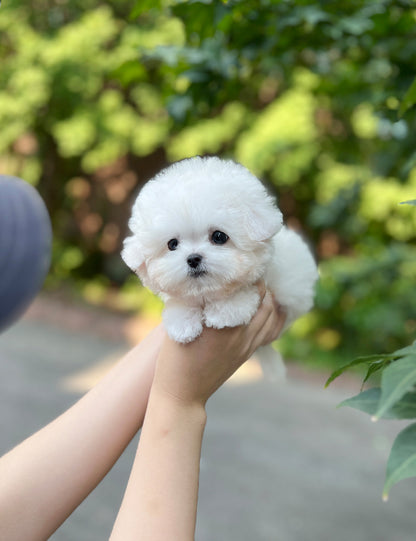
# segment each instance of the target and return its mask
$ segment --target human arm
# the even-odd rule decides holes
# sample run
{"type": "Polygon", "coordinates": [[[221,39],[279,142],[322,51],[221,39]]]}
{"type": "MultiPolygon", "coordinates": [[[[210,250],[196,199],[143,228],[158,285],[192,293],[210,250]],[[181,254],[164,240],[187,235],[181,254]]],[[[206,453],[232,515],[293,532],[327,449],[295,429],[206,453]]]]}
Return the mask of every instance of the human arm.
{"type": "Polygon", "coordinates": [[[0,459],[0,539],[34,541],[46,539],[55,531],[108,472],[142,424],[154,371],[155,364],[165,333],[161,325],[121,360],[115,366],[96,386],[61,416],[27,439],[0,459]]]}
{"type": "Polygon", "coordinates": [[[251,322],[247,327],[226,328],[221,330],[205,329],[198,339],[188,345],[180,345],[166,337],[159,356],[139,445],[126,492],[111,537],[111,541],[127,541],[139,539],[143,541],[189,541],[194,540],[201,446],[206,420],[205,404],[208,399],[259,346],[268,343],[277,337],[284,323],[284,315],[275,310],[269,295],[251,322]]]}

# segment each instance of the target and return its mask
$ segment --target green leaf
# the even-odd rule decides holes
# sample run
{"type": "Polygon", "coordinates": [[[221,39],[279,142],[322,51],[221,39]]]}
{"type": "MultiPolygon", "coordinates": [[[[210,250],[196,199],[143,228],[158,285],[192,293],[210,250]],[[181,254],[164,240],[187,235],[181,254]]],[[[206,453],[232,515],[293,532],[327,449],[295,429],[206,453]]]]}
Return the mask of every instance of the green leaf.
{"type": "Polygon", "coordinates": [[[355,359],[351,362],[341,367],[333,372],[328,379],[325,384],[325,388],[343,373],[350,368],[363,364],[376,364],[392,360],[396,357],[394,353],[392,354],[379,354],[366,356],[362,356],[355,359]]]}
{"type": "Polygon", "coordinates": [[[373,374],[384,368],[389,364],[390,360],[386,361],[379,362],[370,364],[367,371],[362,383],[361,390],[362,390],[365,384],[373,374]]]}
{"type": "Polygon", "coordinates": [[[383,368],[392,361],[395,361],[410,354],[416,354],[416,341],[411,344],[411,345],[388,354],[377,354],[357,357],[356,359],[334,371],[330,376],[325,384],[325,388],[344,372],[350,368],[363,364],[368,364],[369,366],[368,370],[363,382],[364,383],[368,380],[371,375],[378,370],[383,368]]]}
{"type": "Polygon", "coordinates": [[[381,388],[372,388],[362,392],[357,395],[345,400],[338,405],[338,407],[344,407],[346,406],[351,407],[372,415],[376,412],[379,402],[381,394],[381,388]]]}
{"type": "Polygon", "coordinates": [[[382,389],[379,406],[374,416],[375,420],[379,419],[387,411],[397,402],[402,398],[405,393],[412,389],[416,382],[416,355],[411,354],[393,363],[386,368],[382,374],[381,389],[382,389]]]}
{"type": "Polygon", "coordinates": [[[385,482],[383,490],[383,500],[387,501],[391,487],[399,481],[407,478],[416,476],[416,422],[400,432],[393,444],[387,465],[385,482]]]}
{"type": "MultiPolygon", "coordinates": [[[[372,416],[376,413],[379,403],[381,395],[381,388],[372,388],[362,392],[355,396],[343,401],[338,407],[342,407],[347,406],[365,412],[372,416]]],[[[404,395],[401,400],[396,403],[392,408],[383,414],[383,419],[412,419],[416,418],[416,393],[412,392],[404,395]]]]}
{"type": "Polygon", "coordinates": [[[401,116],[416,103],[416,78],[406,93],[401,103],[399,110],[399,115],[401,116]]]}

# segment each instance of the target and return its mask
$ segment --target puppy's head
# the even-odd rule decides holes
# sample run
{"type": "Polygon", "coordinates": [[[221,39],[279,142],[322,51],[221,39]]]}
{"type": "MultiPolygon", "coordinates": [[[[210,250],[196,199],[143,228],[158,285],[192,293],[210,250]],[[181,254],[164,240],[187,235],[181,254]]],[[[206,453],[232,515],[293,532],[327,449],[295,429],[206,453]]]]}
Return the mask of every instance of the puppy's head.
{"type": "Polygon", "coordinates": [[[158,293],[162,292],[174,296],[206,296],[254,282],[262,276],[270,254],[270,239],[282,227],[282,216],[260,181],[241,165],[216,158],[204,158],[196,157],[176,163],[164,170],[144,186],[135,202],[129,224],[132,235],[125,240],[122,256],[127,265],[139,275],[145,285],[158,293]]]}

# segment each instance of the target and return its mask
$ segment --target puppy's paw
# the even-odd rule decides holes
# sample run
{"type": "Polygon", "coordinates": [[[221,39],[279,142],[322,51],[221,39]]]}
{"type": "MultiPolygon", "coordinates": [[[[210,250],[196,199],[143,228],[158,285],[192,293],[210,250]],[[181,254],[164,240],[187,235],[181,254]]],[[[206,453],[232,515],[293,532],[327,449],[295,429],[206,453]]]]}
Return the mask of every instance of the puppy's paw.
{"type": "Polygon", "coordinates": [[[168,304],[163,313],[163,319],[166,330],[170,338],[179,343],[188,343],[192,341],[200,335],[202,331],[202,315],[200,310],[176,304],[168,304]]]}
{"type": "Polygon", "coordinates": [[[260,298],[258,293],[257,288],[248,288],[238,292],[233,296],[217,302],[207,305],[204,312],[205,323],[207,327],[211,327],[219,329],[226,327],[234,327],[239,325],[248,324],[256,312],[258,307],[260,298]]]}

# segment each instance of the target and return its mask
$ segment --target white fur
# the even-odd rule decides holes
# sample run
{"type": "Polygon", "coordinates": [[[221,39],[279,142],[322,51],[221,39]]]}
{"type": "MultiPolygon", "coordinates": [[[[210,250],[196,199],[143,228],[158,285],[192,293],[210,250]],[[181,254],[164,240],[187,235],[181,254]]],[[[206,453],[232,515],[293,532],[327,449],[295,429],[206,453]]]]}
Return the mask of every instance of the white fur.
{"type": "Polygon", "coordinates": [[[134,204],[129,225],[132,235],[125,240],[122,256],[127,265],[138,274],[144,284],[165,300],[164,323],[169,334],[174,340],[184,343],[194,340],[202,331],[202,325],[218,328],[248,323],[258,309],[259,297],[255,282],[262,278],[287,313],[287,326],[312,307],[317,268],[309,249],[299,235],[283,226],[281,213],[259,180],[241,165],[214,157],[208,158],[195,157],[176,163],[165,169],[144,186],[134,204]],[[197,277],[191,275],[187,259],[192,253],[203,257],[199,269],[205,273],[197,277]],[[211,234],[217,230],[226,233],[230,239],[223,245],[213,244],[211,234]],[[168,241],[174,238],[178,240],[178,247],[172,251],[168,249],[168,241]]]}

